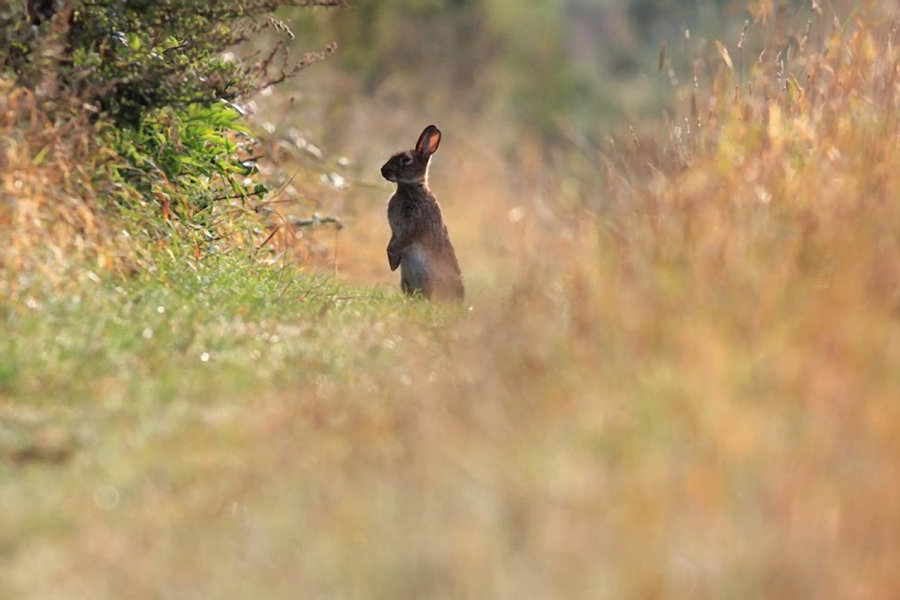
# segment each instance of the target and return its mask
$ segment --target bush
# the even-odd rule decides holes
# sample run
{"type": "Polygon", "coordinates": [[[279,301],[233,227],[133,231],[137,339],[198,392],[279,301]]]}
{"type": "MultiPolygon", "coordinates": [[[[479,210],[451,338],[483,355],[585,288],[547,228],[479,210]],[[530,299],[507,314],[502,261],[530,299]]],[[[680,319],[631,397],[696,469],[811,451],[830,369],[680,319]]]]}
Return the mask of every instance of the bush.
{"type": "Polygon", "coordinates": [[[192,104],[206,104],[221,100],[229,101],[246,96],[286,79],[332,50],[332,46],[291,63],[283,38],[264,50],[248,53],[243,60],[225,60],[223,53],[252,41],[265,29],[278,29],[287,37],[294,37],[282,22],[269,15],[280,6],[343,6],[347,0],[233,0],[211,3],[195,0],[171,0],[161,3],[140,0],[124,3],[117,0],[70,0],[59,7],[46,0],[28,0],[23,4],[8,5],[0,10],[0,68],[15,75],[19,83],[36,91],[47,102],[46,109],[58,109],[65,100],[90,103],[90,109],[111,115],[119,124],[139,125],[144,113],[163,107],[184,108],[192,104]]]}
{"type": "MultiPolygon", "coordinates": [[[[294,33],[271,13],[280,7],[339,7],[348,0],[225,0],[213,3],[197,0],[168,0],[160,2],[141,0],[28,0],[0,5],[0,76],[18,110],[31,115],[4,123],[6,139],[0,141],[0,153],[10,165],[18,165],[15,188],[0,190],[0,196],[16,199],[0,205],[0,211],[14,213],[30,201],[40,202],[43,222],[70,222],[58,214],[63,204],[43,168],[66,172],[67,188],[78,187],[82,202],[96,216],[121,213],[124,208],[142,222],[141,231],[166,231],[165,222],[189,222],[209,240],[215,227],[209,210],[216,201],[264,194],[266,187],[253,179],[252,137],[240,121],[240,109],[235,102],[290,77],[335,50],[333,44],[295,59],[290,57],[287,41],[294,33]],[[22,197],[22,181],[29,179],[49,187],[33,198],[22,197]],[[64,139],[81,139],[76,153],[64,139]]],[[[0,224],[17,222],[17,216],[0,214],[0,224]]]]}

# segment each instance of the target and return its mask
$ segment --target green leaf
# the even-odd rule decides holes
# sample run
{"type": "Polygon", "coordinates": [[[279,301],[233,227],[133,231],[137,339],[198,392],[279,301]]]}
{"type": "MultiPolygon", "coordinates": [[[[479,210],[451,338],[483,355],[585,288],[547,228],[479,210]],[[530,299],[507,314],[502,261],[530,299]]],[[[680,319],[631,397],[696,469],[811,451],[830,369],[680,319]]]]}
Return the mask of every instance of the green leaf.
{"type": "Polygon", "coordinates": [[[35,155],[31,162],[32,166],[38,166],[42,164],[46,158],[50,150],[52,144],[47,144],[35,155]]]}

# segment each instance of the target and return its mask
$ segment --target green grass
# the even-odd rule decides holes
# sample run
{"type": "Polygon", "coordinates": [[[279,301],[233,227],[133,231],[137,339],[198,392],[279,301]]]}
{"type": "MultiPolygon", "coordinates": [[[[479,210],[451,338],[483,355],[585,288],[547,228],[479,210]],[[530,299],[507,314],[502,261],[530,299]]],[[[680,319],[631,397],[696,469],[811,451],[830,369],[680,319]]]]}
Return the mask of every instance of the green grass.
{"type": "MultiPolygon", "coordinates": [[[[134,280],[88,278],[61,291],[34,283],[3,304],[3,335],[0,342],[0,596],[22,597],[36,582],[55,580],[43,567],[32,570],[27,563],[32,552],[74,538],[88,524],[121,522],[113,508],[142,510],[148,494],[163,500],[178,522],[199,509],[206,519],[230,510],[238,481],[228,481],[234,470],[250,459],[244,452],[250,438],[264,425],[274,397],[280,410],[301,410],[305,397],[335,395],[334,389],[375,388],[364,380],[382,371],[394,373],[401,340],[428,337],[432,331],[449,327],[459,317],[456,311],[404,299],[394,291],[345,286],[326,276],[316,276],[291,267],[266,266],[245,258],[214,257],[202,262],[178,262],[162,258],[157,271],[134,280]],[[209,502],[181,497],[198,493],[209,502]]],[[[371,397],[336,399],[340,403],[384,400],[374,391],[371,397]]],[[[137,514],[125,519],[125,528],[147,526],[137,514]]],[[[159,516],[163,529],[174,524],[159,516]]],[[[266,439],[250,439],[250,447],[266,439]]]]}
{"type": "Polygon", "coordinates": [[[182,395],[193,385],[219,381],[224,388],[245,384],[259,373],[284,374],[289,371],[286,359],[311,359],[311,345],[303,343],[310,330],[351,314],[372,318],[371,310],[385,294],[377,291],[346,288],[326,277],[306,274],[294,269],[259,266],[249,261],[215,258],[186,267],[167,266],[156,273],[131,281],[97,280],[59,293],[53,290],[28,289],[20,291],[16,300],[5,307],[6,325],[9,334],[3,343],[4,373],[0,391],[35,401],[69,402],[91,397],[104,380],[112,378],[122,387],[111,394],[157,398],[165,387],[182,395]],[[197,368],[194,376],[178,380],[187,366],[197,368]],[[162,386],[158,389],[145,389],[149,385],[162,386]]]}

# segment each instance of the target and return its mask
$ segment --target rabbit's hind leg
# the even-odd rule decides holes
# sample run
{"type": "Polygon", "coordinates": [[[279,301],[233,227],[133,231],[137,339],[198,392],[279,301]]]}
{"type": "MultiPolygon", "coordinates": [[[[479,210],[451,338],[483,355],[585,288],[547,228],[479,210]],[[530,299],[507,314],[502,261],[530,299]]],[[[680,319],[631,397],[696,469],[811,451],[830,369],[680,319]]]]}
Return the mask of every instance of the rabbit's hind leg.
{"type": "Polygon", "coordinates": [[[431,293],[431,286],[429,268],[427,257],[423,248],[418,244],[412,244],[403,250],[401,262],[401,287],[404,292],[410,295],[421,293],[425,298],[430,297],[431,293]]]}

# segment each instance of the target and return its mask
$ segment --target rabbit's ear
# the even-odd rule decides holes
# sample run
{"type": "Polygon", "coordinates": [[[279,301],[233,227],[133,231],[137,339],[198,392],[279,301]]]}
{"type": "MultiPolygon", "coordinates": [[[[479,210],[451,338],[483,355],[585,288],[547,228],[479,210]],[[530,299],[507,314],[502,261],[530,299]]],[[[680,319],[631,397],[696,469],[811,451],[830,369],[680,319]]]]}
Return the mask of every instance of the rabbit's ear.
{"type": "Polygon", "coordinates": [[[441,137],[441,131],[434,125],[428,125],[423,131],[416,145],[416,151],[427,156],[432,155],[437,149],[440,143],[441,137]]]}

